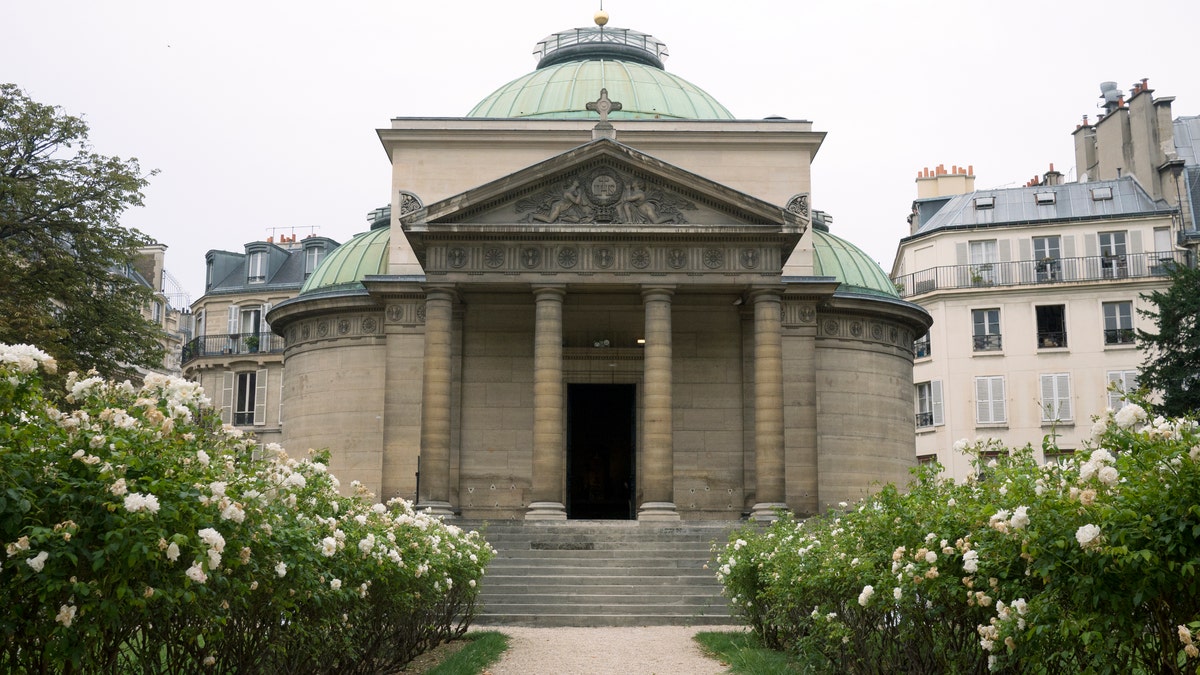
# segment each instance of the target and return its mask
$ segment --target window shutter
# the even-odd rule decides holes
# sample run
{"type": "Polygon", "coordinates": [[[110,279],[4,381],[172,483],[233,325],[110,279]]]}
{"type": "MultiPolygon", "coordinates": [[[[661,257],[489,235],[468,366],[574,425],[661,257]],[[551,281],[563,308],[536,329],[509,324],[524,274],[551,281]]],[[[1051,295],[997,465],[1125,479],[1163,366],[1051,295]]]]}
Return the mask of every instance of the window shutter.
{"type": "Polygon", "coordinates": [[[234,382],[235,374],[231,371],[225,371],[223,375],[221,412],[220,413],[222,423],[227,424],[232,424],[233,417],[232,414],[234,402],[234,382]]]}
{"type": "Polygon", "coordinates": [[[272,305],[268,302],[261,305],[261,326],[260,341],[261,345],[260,350],[264,352],[269,352],[272,333],[270,326],[266,318],[268,312],[272,305]]]}
{"type": "Polygon", "coordinates": [[[1084,234],[1085,252],[1085,256],[1095,256],[1099,255],[1099,252],[1096,234],[1084,234]]]}
{"type": "Polygon", "coordinates": [[[1020,260],[1031,260],[1033,256],[1032,253],[1032,240],[1027,238],[1023,238],[1018,241],[1020,260]]]}
{"type": "Polygon", "coordinates": [[[231,335],[239,333],[239,307],[236,305],[230,305],[228,308],[228,312],[227,333],[231,335]]]}
{"type": "Polygon", "coordinates": [[[1006,239],[1002,239],[998,241],[999,255],[999,262],[1007,262],[1011,261],[1011,241],[1006,239]]]}
{"type": "Polygon", "coordinates": [[[1127,251],[1132,254],[1143,253],[1142,242],[1142,233],[1138,230],[1134,230],[1130,232],[1129,250],[1127,251]]]}
{"type": "Polygon", "coordinates": [[[278,423],[281,427],[283,423],[282,413],[283,407],[282,403],[283,399],[283,385],[284,379],[282,370],[280,370],[278,400],[278,423]]]}
{"type": "Polygon", "coordinates": [[[266,398],[268,371],[267,369],[261,369],[256,372],[255,385],[254,413],[253,424],[257,426],[265,425],[266,415],[266,398]]]}
{"type": "Polygon", "coordinates": [[[968,264],[968,248],[966,243],[958,243],[956,246],[956,260],[958,265],[963,265],[968,264]]]}
{"type": "Polygon", "coordinates": [[[991,422],[990,389],[988,378],[980,377],[975,379],[976,389],[976,419],[978,423],[984,423],[991,422]]]}
{"type": "Polygon", "coordinates": [[[944,424],[943,408],[942,401],[942,384],[940,380],[933,380],[930,384],[930,392],[932,417],[934,426],[939,426],[944,424]]]}
{"type": "Polygon", "coordinates": [[[1075,239],[1073,235],[1063,235],[1061,241],[1063,256],[1067,258],[1072,258],[1076,256],[1075,251],[1075,239]]]}
{"type": "Polygon", "coordinates": [[[1040,376],[1041,392],[1041,406],[1042,412],[1041,416],[1042,422],[1053,422],[1057,417],[1057,405],[1056,384],[1055,375],[1050,375],[1044,374],[1040,376]]]}
{"type": "Polygon", "coordinates": [[[1002,376],[991,377],[992,393],[992,422],[1002,422],[1006,421],[1006,405],[1004,380],[1002,376]]]}
{"type": "Polygon", "coordinates": [[[1064,373],[1056,375],[1057,379],[1058,414],[1058,419],[1068,421],[1073,419],[1072,401],[1069,374],[1064,373]]]}

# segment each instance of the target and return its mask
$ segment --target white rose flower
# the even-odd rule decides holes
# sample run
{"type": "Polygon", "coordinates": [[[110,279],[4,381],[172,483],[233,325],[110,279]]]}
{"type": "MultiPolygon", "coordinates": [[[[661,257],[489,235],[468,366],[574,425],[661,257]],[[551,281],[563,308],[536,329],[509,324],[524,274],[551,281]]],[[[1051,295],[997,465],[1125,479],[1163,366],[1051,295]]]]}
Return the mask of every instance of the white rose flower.
{"type": "Polygon", "coordinates": [[[61,607],[55,618],[56,621],[60,623],[65,627],[69,627],[73,621],[77,611],[75,606],[63,604],[61,607]]]}
{"type": "Polygon", "coordinates": [[[1105,466],[1097,472],[1097,476],[1100,481],[1106,485],[1111,486],[1115,485],[1119,480],[1119,474],[1116,468],[1109,466],[1105,466]]]}
{"type": "Polygon", "coordinates": [[[873,585],[865,585],[858,598],[858,601],[861,606],[867,606],[874,592],[873,585]]]}
{"type": "Polygon", "coordinates": [[[175,542],[171,542],[168,546],[166,550],[166,556],[172,563],[178,560],[180,554],[180,550],[178,546],[175,542]]]}
{"type": "Polygon", "coordinates": [[[335,578],[330,581],[330,586],[332,590],[340,590],[342,583],[340,579],[335,578]]]}
{"type": "Polygon", "coordinates": [[[275,570],[278,576],[281,578],[285,576],[287,572],[287,564],[281,561],[275,566],[275,570]]]}
{"type": "Polygon", "coordinates": [[[1100,528],[1094,524],[1086,524],[1078,528],[1075,536],[1081,547],[1086,548],[1097,545],[1101,532],[1100,528]]]}
{"type": "Polygon", "coordinates": [[[26,559],[26,562],[34,571],[39,573],[43,570],[45,562],[48,557],[48,552],[44,551],[41,551],[33,557],[26,559]]]}
{"type": "Polygon", "coordinates": [[[199,563],[194,563],[186,572],[186,576],[193,581],[197,583],[202,584],[206,582],[207,576],[199,563]]]}
{"type": "Polygon", "coordinates": [[[332,537],[325,537],[322,541],[322,553],[327,557],[331,557],[336,553],[337,547],[337,541],[332,537]]]}
{"type": "Polygon", "coordinates": [[[213,550],[219,553],[222,552],[225,546],[225,541],[222,535],[214,528],[206,528],[198,531],[198,536],[213,550]]]}

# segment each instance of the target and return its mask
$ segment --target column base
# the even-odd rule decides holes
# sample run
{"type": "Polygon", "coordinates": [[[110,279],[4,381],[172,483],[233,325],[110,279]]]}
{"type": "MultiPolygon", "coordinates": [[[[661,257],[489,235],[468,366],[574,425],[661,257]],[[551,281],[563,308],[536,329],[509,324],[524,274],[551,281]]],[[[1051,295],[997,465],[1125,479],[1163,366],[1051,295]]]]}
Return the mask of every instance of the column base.
{"type": "Polygon", "coordinates": [[[451,503],[443,501],[426,501],[415,504],[413,509],[419,513],[425,513],[432,516],[444,519],[454,519],[456,516],[451,503]]]}
{"type": "Polygon", "coordinates": [[[778,520],[777,510],[783,510],[787,511],[788,507],[786,503],[756,503],[752,508],[750,519],[757,522],[764,522],[768,523],[778,520]]]}
{"type": "Polygon", "coordinates": [[[531,502],[525,515],[525,520],[550,520],[565,521],[567,518],[564,505],[556,502],[531,502]]]}
{"type": "Polygon", "coordinates": [[[673,502],[644,502],[639,509],[637,517],[637,521],[678,521],[681,519],[673,502]]]}

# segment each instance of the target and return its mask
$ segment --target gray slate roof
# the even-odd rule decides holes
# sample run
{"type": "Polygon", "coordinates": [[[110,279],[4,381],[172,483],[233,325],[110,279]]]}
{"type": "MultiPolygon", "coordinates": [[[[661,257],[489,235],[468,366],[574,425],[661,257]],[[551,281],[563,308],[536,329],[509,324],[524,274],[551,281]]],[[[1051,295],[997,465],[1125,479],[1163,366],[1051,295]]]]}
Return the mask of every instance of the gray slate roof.
{"type": "Polygon", "coordinates": [[[1164,203],[1155,203],[1131,175],[1113,180],[1001,189],[981,190],[961,195],[918,200],[916,204],[923,223],[913,236],[918,237],[938,230],[1107,218],[1158,213],[1172,210],[1164,203]],[[1111,189],[1112,199],[1094,199],[1093,194],[1106,188],[1111,189]],[[1037,194],[1054,193],[1053,203],[1038,203],[1037,194]],[[994,199],[992,208],[977,208],[976,199],[994,199]]]}

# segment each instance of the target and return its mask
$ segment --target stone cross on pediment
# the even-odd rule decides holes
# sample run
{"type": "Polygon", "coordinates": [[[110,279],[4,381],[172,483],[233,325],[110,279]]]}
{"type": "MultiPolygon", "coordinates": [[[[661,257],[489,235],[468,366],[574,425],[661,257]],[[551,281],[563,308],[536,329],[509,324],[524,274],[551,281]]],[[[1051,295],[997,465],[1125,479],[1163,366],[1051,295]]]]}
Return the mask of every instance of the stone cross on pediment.
{"type": "Polygon", "coordinates": [[[608,97],[606,88],[601,88],[600,97],[597,101],[586,103],[586,109],[590,111],[597,111],[600,116],[600,124],[608,124],[608,114],[612,111],[618,111],[622,110],[622,103],[611,101],[608,97]]]}

